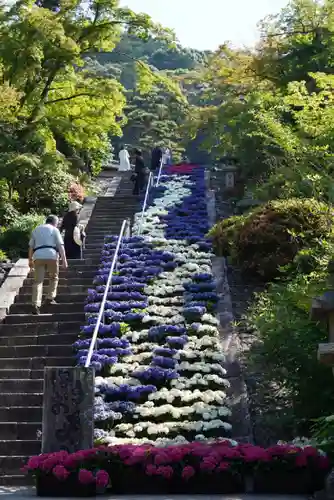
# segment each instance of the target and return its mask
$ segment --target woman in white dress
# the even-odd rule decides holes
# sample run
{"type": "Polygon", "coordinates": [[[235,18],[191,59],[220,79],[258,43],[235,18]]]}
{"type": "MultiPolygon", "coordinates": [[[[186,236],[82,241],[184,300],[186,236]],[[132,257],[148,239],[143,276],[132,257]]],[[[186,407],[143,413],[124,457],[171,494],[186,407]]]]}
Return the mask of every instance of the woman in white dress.
{"type": "Polygon", "coordinates": [[[119,161],[120,165],[119,167],[119,171],[129,171],[131,170],[130,159],[129,154],[126,148],[122,145],[120,150],[119,153],[119,161]]]}

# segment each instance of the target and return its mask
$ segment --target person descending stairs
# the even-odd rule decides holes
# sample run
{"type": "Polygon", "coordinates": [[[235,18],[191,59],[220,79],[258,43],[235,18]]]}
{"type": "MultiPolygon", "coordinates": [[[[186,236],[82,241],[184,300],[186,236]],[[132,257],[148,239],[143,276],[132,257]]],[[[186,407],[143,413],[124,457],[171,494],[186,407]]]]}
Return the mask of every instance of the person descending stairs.
{"type": "Polygon", "coordinates": [[[86,228],[87,237],[83,260],[68,261],[68,270],[60,269],[57,303],[43,307],[41,316],[31,314],[32,273],[27,277],[7,315],[0,325],[0,472],[0,485],[18,485],[27,483],[27,478],[19,471],[28,456],[41,453],[40,433],[42,429],[43,371],[45,366],[73,366],[74,360],[72,345],[77,339],[81,327],[85,322],[84,306],[87,295],[87,290],[91,285],[100,261],[101,250],[106,235],[119,233],[124,218],[131,218],[138,209],[138,201],[131,193],[133,185],[127,176],[122,179],[114,196],[102,196],[97,199],[92,215],[86,228]]]}

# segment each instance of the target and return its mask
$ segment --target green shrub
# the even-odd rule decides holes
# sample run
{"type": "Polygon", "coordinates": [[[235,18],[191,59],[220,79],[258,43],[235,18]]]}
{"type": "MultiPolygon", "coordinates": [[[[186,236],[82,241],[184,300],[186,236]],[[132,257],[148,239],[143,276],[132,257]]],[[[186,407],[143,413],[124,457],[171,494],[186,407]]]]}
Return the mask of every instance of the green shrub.
{"type": "Polygon", "coordinates": [[[240,267],[242,271],[259,275],[266,280],[272,279],[279,274],[279,268],[292,262],[299,250],[310,247],[320,238],[327,238],[331,236],[332,232],[333,216],[328,206],[313,199],[294,199],[272,201],[263,206],[257,208],[247,215],[233,217],[218,223],[213,227],[209,234],[212,238],[214,247],[217,254],[227,254],[232,257],[232,261],[240,267]]]}
{"type": "Polygon", "coordinates": [[[0,249],[0,262],[7,262],[9,260],[7,254],[3,251],[0,249]]]}
{"type": "Polygon", "coordinates": [[[8,254],[11,259],[22,257],[23,258],[27,257],[28,253],[28,244],[32,230],[38,225],[44,222],[44,216],[33,214],[22,215],[11,224],[8,228],[4,228],[2,233],[0,235],[0,246],[1,250],[8,254]]]}
{"type": "Polygon", "coordinates": [[[14,221],[18,219],[19,215],[20,215],[18,211],[13,205],[13,204],[8,201],[4,201],[0,202],[0,226],[4,226],[6,227],[13,223],[14,221]]]}
{"type": "Polygon", "coordinates": [[[214,249],[217,255],[222,256],[230,256],[233,252],[233,248],[234,240],[237,234],[241,229],[246,218],[242,215],[238,216],[232,216],[226,219],[224,219],[215,224],[209,232],[208,235],[212,238],[214,249]]]}
{"type": "Polygon", "coordinates": [[[290,282],[270,285],[268,291],[259,294],[247,314],[247,321],[252,329],[257,330],[260,343],[252,348],[247,354],[247,361],[267,381],[267,385],[271,387],[271,397],[274,402],[284,395],[284,399],[291,408],[291,425],[297,424],[299,433],[308,432],[314,418],[334,413],[333,373],[330,367],[321,364],[317,359],[318,343],[326,342],[328,334],[325,324],[319,324],[310,320],[310,308],[312,297],[321,294],[326,288],[326,272],[315,272],[308,276],[299,275],[290,282]]]}
{"type": "Polygon", "coordinates": [[[67,171],[64,165],[57,163],[52,163],[46,167],[42,166],[33,170],[23,171],[18,179],[15,189],[18,194],[18,199],[17,206],[20,212],[27,213],[34,211],[47,214],[52,213],[60,215],[67,208],[69,199],[69,188],[74,179],[67,171]]]}

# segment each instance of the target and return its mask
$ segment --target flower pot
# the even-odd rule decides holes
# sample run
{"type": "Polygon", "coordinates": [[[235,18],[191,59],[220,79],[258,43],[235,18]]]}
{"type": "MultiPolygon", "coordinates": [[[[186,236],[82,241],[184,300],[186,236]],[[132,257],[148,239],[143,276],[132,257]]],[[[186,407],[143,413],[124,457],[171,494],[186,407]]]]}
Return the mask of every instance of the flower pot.
{"type": "Polygon", "coordinates": [[[318,484],[319,482],[309,470],[303,469],[297,470],[285,471],[284,470],[278,471],[263,471],[255,473],[254,478],[254,493],[302,495],[311,494],[321,489],[321,485],[318,484]]]}
{"type": "Polygon", "coordinates": [[[36,477],[36,492],[37,496],[46,497],[91,497],[96,496],[96,487],[95,483],[86,485],[79,483],[76,476],[70,476],[64,481],[60,481],[51,474],[44,475],[36,477]]]}

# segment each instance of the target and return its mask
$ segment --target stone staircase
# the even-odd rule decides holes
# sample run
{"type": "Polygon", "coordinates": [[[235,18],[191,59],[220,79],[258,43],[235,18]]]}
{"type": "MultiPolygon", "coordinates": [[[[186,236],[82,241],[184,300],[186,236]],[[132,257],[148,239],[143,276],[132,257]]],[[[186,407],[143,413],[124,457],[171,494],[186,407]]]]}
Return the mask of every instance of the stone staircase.
{"type": "Polygon", "coordinates": [[[88,289],[92,284],[100,259],[101,251],[105,235],[119,233],[123,218],[132,218],[134,213],[138,208],[138,200],[131,194],[132,184],[125,176],[121,181],[116,193],[107,191],[106,196],[97,198],[92,214],[86,229],[87,237],[83,260],[69,261],[69,270],[60,270],[60,277],[57,300],[58,304],[42,309],[42,316],[31,315],[31,291],[33,279],[29,274],[0,328],[0,485],[24,485],[28,481],[19,470],[28,456],[41,453],[41,442],[38,435],[42,428],[43,376],[44,366],[72,366],[74,361],[72,349],[72,345],[77,339],[80,328],[85,322],[84,305],[88,289]]]}

